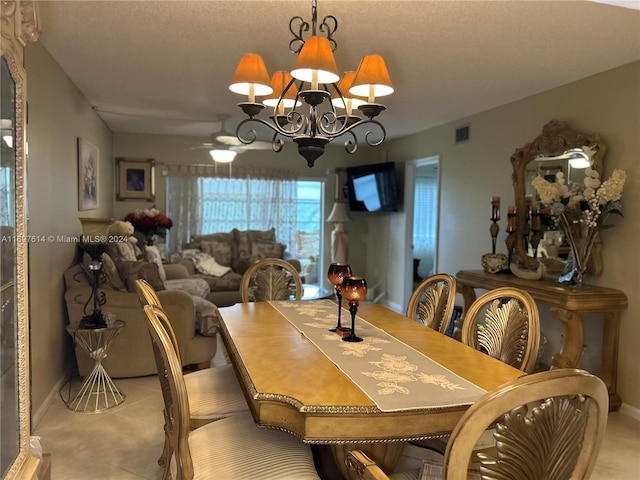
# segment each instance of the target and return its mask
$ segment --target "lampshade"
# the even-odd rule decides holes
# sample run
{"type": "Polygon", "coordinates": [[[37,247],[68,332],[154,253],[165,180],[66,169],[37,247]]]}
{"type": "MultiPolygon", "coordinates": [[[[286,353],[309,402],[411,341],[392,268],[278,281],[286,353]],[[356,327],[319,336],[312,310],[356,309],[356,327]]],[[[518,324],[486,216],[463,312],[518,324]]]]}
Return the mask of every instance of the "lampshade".
{"type": "MultiPolygon", "coordinates": [[[[261,56],[253,53],[249,53],[242,56],[228,89],[235,93],[252,96],[255,95],[262,96],[271,94],[274,91],[270,84],[269,76],[263,60],[261,56]]],[[[249,101],[254,101],[251,97],[249,101]]]]}
{"type": "Polygon", "coordinates": [[[104,241],[106,242],[106,238],[110,224],[112,223],[112,219],[108,218],[96,218],[80,217],[79,220],[82,227],[82,234],[89,242],[98,241],[99,237],[104,237],[104,241]]]}
{"type": "Polygon", "coordinates": [[[350,89],[353,83],[355,76],[355,72],[351,71],[346,71],[338,84],[338,88],[348,105],[345,105],[339,94],[335,91],[332,96],[331,100],[334,106],[340,108],[355,108],[368,102],[365,98],[356,96],[350,93],[350,89]],[[349,106],[348,104],[350,100],[351,104],[349,106]]]}
{"type": "Polygon", "coordinates": [[[213,149],[209,151],[209,152],[213,160],[218,163],[228,163],[232,162],[235,158],[238,152],[231,150],[217,149],[213,149]]]}
{"type": "Polygon", "coordinates": [[[347,203],[335,202],[333,206],[332,210],[326,221],[329,222],[348,222],[350,219],[348,214],[347,203]]]}
{"type": "MultiPolygon", "coordinates": [[[[276,106],[281,95],[285,88],[293,79],[290,73],[285,71],[276,71],[271,78],[271,86],[274,92],[263,99],[263,104],[272,107],[276,106]]],[[[295,83],[293,83],[282,100],[281,105],[285,108],[291,108],[295,105],[300,105],[300,101],[296,101],[297,95],[297,89],[295,83]]]]}
{"type": "Polygon", "coordinates": [[[352,87],[350,89],[350,94],[369,98],[368,103],[374,103],[374,96],[381,96],[390,95],[394,90],[383,57],[377,54],[367,55],[362,59],[356,72],[352,87]]]}
{"type": "MultiPolygon", "coordinates": [[[[305,42],[291,71],[291,75],[296,79],[312,83],[312,85],[319,83],[325,84],[338,82],[339,78],[338,70],[332,50],[328,39],[324,37],[310,36],[305,42]],[[316,73],[317,78],[313,77],[316,73]]],[[[318,88],[316,84],[312,89],[318,88]]]]}

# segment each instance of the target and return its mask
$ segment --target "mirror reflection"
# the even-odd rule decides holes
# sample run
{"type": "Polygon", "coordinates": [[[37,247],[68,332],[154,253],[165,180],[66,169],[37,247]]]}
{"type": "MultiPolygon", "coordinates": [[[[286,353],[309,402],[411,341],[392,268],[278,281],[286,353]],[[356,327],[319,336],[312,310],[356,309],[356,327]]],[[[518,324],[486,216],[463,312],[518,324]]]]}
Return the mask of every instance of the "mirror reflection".
{"type": "Polygon", "coordinates": [[[1,131],[0,148],[0,233],[2,239],[0,246],[1,251],[0,262],[0,349],[0,390],[1,394],[0,423],[1,446],[0,451],[0,477],[4,477],[19,453],[20,445],[20,429],[18,411],[18,367],[17,330],[16,326],[17,314],[14,300],[16,292],[16,243],[12,241],[15,230],[15,171],[16,159],[14,147],[15,103],[16,87],[10,72],[6,59],[2,57],[0,68],[0,84],[1,88],[0,107],[0,127],[1,131]]]}
{"type": "MultiPolygon", "coordinates": [[[[597,146],[586,146],[581,148],[571,148],[557,155],[540,154],[534,157],[526,166],[524,183],[526,200],[528,205],[530,197],[533,208],[539,204],[535,190],[532,184],[533,179],[539,176],[550,182],[555,182],[558,173],[562,174],[566,184],[582,183],[585,176],[585,170],[593,164],[593,156],[598,149],[597,146]]],[[[570,250],[564,238],[563,233],[558,227],[542,217],[540,242],[534,250],[530,242],[527,246],[527,254],[533,257],[567,259],[570,250]]]]}
{"type": "MultiPolygon", "coordinates": [[[[547,273],[560,273],[565,265],[557,259],[567,259],[569,248],[561,233],[545,215],[533,215],[540,206],[531,181],[539,175],[549,181],[555,181],[558,175],[562,175],[565,184],[583,183],[586,170],[588,166],[602,174],[602,160],[606,150],[606,146],[597,134],[587,134],[573,131],[561,121],[552,120],[543,127],[542,133],[531,142],[516,150],[510,159],[513,169],[513,181],[516,209],[516,227],[513,258],[520,267],[526,270],[538,270],[541,258],[547,269],[547,273]],[[538,227],[537,222],[541,223],[535,241],[540,240],[535,250],[531,245],[533,229],[538,227]]],[[[601,245],[598,241],[594,250],[591,264],[588,271],[592,274],[599,274],[602,268],[601,245]]]]}

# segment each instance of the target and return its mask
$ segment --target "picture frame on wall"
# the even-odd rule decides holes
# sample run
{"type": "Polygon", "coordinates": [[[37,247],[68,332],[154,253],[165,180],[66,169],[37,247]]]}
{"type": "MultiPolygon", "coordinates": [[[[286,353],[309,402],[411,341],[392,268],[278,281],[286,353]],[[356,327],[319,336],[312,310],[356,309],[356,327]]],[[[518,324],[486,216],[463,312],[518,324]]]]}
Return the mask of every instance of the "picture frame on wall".
{"type": "Polygon", "coordinates": [[[99,177],[99,149],[79,136],[78,141],[78,208],[80,211],[98,209],[99,177]]]}
{"type": "Polygon", "coordinates": [[[129,200],[146,201],[155,201],[155,159],[129,159],[118,157],[116,158],[117,176],[117,190],[116,199],[119,201],[129,200]]]}

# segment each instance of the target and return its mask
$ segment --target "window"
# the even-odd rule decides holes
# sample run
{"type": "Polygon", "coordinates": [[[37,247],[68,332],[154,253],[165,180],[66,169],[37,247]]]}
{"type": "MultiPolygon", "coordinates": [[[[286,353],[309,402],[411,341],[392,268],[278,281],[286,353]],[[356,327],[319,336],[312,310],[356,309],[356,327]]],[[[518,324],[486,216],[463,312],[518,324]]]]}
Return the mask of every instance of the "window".
{"type": "Polygon", "coordinates": [[[246,172],[234,178],[218,177],[207,172],[186,170],[178,166],[167,176],[167,212],[174,220],[174,228],[169,231],[171,252],[178,251],[196,235],[229,232],[235,228],[241,230],[263,230],[275,228],[277,240],[287,245],[285,257],[300,259],[306,283],[317,282],[317,262],[320,257],[323,226],[323,182],[319,180],[300,180],[275,173],[266,174],[262,171],[255,173],[246,172]]]}

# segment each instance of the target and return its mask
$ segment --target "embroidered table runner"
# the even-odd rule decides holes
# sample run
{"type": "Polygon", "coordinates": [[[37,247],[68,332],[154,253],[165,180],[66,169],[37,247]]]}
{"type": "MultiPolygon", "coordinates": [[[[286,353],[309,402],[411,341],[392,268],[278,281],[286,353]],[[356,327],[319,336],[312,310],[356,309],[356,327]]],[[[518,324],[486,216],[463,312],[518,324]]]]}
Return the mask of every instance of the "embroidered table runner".
{"type": "MultiPolygon", "coordinates": [[[[485,391],[382,330],[356,316],[356,334],[363,338],[362,342],[346,342],[338,335],[327,330],[337,324],[337,305],[329,300],[312,301],[274,301],[269,303],[318,348],[374,402],[379,409],[386,412],[413,409],[443,408],[449,406],[468,405],[473,403],[483,395],[485,391]]],[[[351,316],[347,310],[342,310],[343,326],[350,325],[351,316]]]]}

